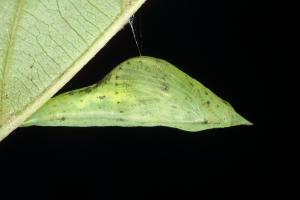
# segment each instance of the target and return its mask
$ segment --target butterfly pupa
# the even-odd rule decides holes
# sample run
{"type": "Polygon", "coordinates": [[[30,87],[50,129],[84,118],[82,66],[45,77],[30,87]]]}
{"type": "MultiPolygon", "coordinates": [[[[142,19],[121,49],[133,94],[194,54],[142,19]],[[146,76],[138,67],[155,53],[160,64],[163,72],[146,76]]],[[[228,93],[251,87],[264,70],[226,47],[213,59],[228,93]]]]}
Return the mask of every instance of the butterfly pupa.
{"type": "Polygon", "coordinates": [[[196,80],[192,78],[168,62],[160,59],[142,56],[130,59],[120,64],[107,75],[98,83],[90,86],[61,94],[51,99],[41,108],[28,119],[24,122],[23,126],[69,126],[78,127],[101,126],[117,126],[128,127],[143,126],[147,127],[158,126],[164,126],[176,128],[188,131],[199,131],[214,128],[220,128],[239,125],[250,125],[251,123],[238,114],[230,104],[220,98],[196,80]]]}

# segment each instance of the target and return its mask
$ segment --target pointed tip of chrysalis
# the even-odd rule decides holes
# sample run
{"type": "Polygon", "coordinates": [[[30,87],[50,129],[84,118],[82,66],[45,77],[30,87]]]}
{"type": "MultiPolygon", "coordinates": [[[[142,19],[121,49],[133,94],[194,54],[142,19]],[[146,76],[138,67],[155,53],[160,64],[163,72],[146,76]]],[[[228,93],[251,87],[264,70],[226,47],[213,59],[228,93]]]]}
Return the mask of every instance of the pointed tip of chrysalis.
{"type": "Polygon", "coordinates": [[[253,123],[248,120],[244,119],[245,120],[243,124],[244,125],[251,126],[255,124],[253,123]]]}
{"type": "Polygon", "coordinates": [[[249,126],[254,125],[254,124],[239,114],[237,112],[235,118],[234,116],[233,125],[235,126],[242,125],[249,126]]]}

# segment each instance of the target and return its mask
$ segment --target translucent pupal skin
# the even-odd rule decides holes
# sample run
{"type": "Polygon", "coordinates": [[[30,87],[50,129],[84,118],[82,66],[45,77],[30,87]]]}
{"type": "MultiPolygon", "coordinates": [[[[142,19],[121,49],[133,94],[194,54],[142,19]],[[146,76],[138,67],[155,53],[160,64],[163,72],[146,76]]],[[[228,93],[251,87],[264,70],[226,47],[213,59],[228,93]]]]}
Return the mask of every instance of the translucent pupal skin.
{"type": "Polygon", "coordinates": [[[164,126],[176,128],[188,131],[199,131],[214,128],[220,128],[239,125],[248,125],[252,124],[237,113],[230,104],[220,98],[196,80],[192,78],[171,64],[163,60],[155,58],[143,56],[129,59],[120,64],[114,69],[102,80],[98,83],[84,88],[72,91],[56,96],[49,101],[39,110],[30,117],[22,126],[38,125],[39,126],[71,126],[78,127],[101,126],[121,126],[125,127],[144,126],[164,126]]]}

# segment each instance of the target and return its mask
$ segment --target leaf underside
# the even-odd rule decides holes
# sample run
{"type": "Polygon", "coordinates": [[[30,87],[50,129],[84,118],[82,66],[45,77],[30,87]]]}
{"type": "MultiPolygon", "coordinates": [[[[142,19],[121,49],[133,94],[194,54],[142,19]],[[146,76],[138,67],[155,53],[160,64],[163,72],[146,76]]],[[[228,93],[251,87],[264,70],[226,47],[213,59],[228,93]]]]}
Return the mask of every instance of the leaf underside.
{"type": "Polygon", "coordinates": [[[77,73],[109,40],[109,39],[127,23],[129,19],[145,0],[8,0],[0,0],[0,117],[0,141],[5,137],[41,106],[77,73]]]}
{"type": "Polygon", "coordinates": [[[49,101],[39,110],[30,117],[22,126],[38,125],[39,126],[75,126],[79,127],[96,126],[123,126],[127,127],[136,126],[165,126],[172,127],[188,131],[199,131],[207,129],[241,125],[248,125],[252,124],[235,112],[231,105],[220,98],[200,83],[164,60],[148,57],[136,57],[128,60],[120,64],[113,70],[100,82],[91,86],[65,93],[53,98],[49,101]]]}

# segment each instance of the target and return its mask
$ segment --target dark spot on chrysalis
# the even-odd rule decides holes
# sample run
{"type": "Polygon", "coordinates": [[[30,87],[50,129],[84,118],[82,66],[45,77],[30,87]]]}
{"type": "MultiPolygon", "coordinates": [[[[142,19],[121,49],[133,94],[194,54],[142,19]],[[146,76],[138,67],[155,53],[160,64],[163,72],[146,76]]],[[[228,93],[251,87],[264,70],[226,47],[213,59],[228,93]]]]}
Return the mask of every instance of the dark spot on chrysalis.
{"type": "Polygon", "coordinates": [[[71,95],[74,95],[74,92],[72,91],[67,94],[71,95]]]}
{"type": "Polygon", "coordinates": [[[118,86],[120,84],[116,83],[115,82],[115,86],[118,86]]]}
{"type": "Polygon", "coordinates": [[[92,91],[92,87],[88,87],[83,89],[79,92],[90,93],[92,91]]]}
{"type": "Polygon", "coordinates": [[[206,104],[209,105],[210,105],[210,101],[207,101],[206,104]]]}
{"type": "Polygon", "coordinates": [[[208,93],[209,92],[205,91],[205,95],[208,95],[208,93]]]}
{"type": "Polygon", "coordinates": [[[168,83],[164,82],[162,84],[161,90],[166,92],[169,91],[169,87],[170,87],[168,83]]]}
{"type": "Polygon", "coordinates": [[[188,96],[185,96],[185,100],[190,100],[192,99],[188,96]]]}
{"type": "Polygon", "coordinates": [[[110,80],[111,76],[111,73],[110,73],[107,75],[101,80],[96,84],[96,87],[100,85],[104,85],[108,83],[107,82],[110,80]]]}
{"type": "Polygon", "coordinates": [[[133,107],[131,108],[137,107],[140,105],[138,104],[133,103],[135,104],[129,104],[129,107],[133,107]]]}
{"type": "Polygon", "coordinates": [[[205,120],[200,123],[204,124],[208,124],[208,120],[206,118],[205,120]]]}
{"type": "Polygon", "coordinates": [[[166,80],[168,76],[167,74],[164,74],[162,78],[164,80],[166,80]]]}
{"type": "Polygon", "coordinates": [[[218,103],[216,107],[219,108],[220,106],[218,103]]]}
{"type": "Polygon", "coordinates": [[[194,85],[191,81],[190,83],[191,87],[194,87],[194,85]]]}
{"type": "Polygon", "coordinates": [[[106,98],[105,94],[104,96],[100,96],[96,97],[99,98],[101,100],[105,98],[106,98]]]}
{"type": "Polygon", "coordinates": [[[222,100],[224,104],[229,105],[231,105],[227,102],[228,101],[222,100]]]}
{"type": "Polygon", "coordinates": [[[173,105],[171,107],[175,109],[177,109],[177,106],[173,105]]]}
{"type": "Polygon", "coordinates": [[[120,93],[116,91],[115,93],[116,95],[120,93]]]}
{"type": "Polygon", "coordinates": [[[148,66],[144,66],[144,70],[147,72],[151,72],[152,70],[153,69],[148,66]]]}
{"type": "Polygon", "coordinates": [[[115,79],[119,79],[119,76],[117,75],[116,74],[115,79]]]}
{"type": "Polygon", "coordinates": [[[34,64],[33,64],[31,65],[30,66],[31,70],[34,66],[34,64]]]}
{"type": "Polygon", "coordinates": [[[59,120],[64,121],[67,119],[65,117],[60,117],[62,118],[59,120]]]}
{"type": "Polygon", "coordinates": [[[120,101],[117,101],[117,104],[120,104],[120,101]]]}
{"type": "Polygon", "coordinates": [[[118,112],[123,113],[125,112],[121,110],[118,112]]]}
{"type": "Polygon", "coordinates": [[[117,121],[126,121],[124,119],[120,118],[118,118],[117,121]]]}

